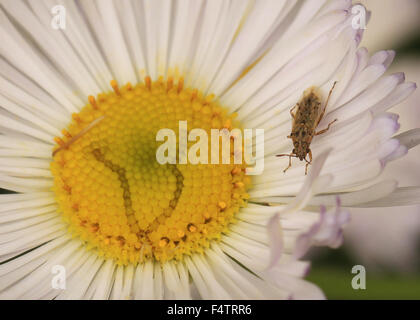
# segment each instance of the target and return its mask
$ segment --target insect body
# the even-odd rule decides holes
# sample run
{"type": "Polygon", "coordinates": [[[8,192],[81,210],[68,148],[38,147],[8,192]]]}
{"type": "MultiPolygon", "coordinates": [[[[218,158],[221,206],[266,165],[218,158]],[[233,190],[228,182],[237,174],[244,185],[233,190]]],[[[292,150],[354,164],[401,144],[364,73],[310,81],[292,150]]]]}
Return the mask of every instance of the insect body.
{"type": "Polygon", "coordinates": [[[336,81],[330,91],[324,108],[321,107],[321,95],[319,89],[315,87],[312,87],[305,90],[301,99],[290,111],[293,120],[291,133],[287,138],[292,139],[294,147],[291,154],[281,154],[276,156],[278,157],[289,156],[289,166],[283,171],[286,172],[291,166],[291,158],[294,157],[306,162],[305,174],[307,174],[308,167],[312,162],[312,153],[310,147],[313,137],[327,132],[332,124],[338,120],[336,119],[328,124],[327,128],[320,131],[316,132],[317,127],[321,121],[325,114],[329,99],[336,84],[336,81]],[[307,160],[307,156],[309,156],[309,161],[307,160]]]}

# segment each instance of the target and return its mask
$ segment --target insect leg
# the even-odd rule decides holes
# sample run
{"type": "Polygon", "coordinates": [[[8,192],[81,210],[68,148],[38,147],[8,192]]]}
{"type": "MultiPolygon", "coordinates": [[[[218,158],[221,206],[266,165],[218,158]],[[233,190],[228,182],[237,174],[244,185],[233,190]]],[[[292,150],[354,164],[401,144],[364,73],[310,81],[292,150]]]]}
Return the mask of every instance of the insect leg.
{"type": "Polygon", "coordinates": [[[287,171],[292,165],[291,161],[292,155],[289,155],[289,163],[288,167],[282,172],[286,173],[287,171]]]}
{"type": "Polygon", "coordinates": [[[313,151],[309,150],[309,157],[310,161],[308,162],[305,157],[306,164],[305,171],[305,175],[307,175],[308,166],[311,164],[312,164],[312,152],[313,151]]]}
{"type": "Polygon", "coordinates": [[[331,96],[334,89],[337,83],[337,81],[335,81],[331,89],[330,90],[325,106],[317,122],[316,126],[318,126],[318,125],[321,121],[325,114],[326,110],[327,107],[331,96]]]}
{"type": "Polygon", "coordinates": [[[331,125],[337,121],[338,121],[336,118],[335,120],[329,123],[327,127],[327,128],[315,133],[315,137],[316,136],[320,135],[328,131],[329,130],[331,125]]]}
{"type": "Polygon", "coordinates": [[[296,155],[292,154],[281,154],[276,156],[277,157],[281,157],[285,156],[289,157],[289,163],[288,167],[282,172],[286,173],[287,170],[292,166],[291,159],[293,157],[297,157],[296,155]]]}
{"type": "Polygon", "coordinates": [[[290,110],[290,114],[293,119],[295,119],[295,114],[292,112],[296,109],[297,105],[296,105],[290,110]]]}

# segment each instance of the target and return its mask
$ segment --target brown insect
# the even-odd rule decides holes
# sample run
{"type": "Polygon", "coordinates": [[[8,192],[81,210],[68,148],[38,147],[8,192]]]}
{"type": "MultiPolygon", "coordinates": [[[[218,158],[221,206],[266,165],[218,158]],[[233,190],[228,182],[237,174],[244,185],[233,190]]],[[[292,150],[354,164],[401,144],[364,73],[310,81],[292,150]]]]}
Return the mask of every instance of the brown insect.
{"type": "Polygon", "coordinates": [[[293,120],[291,133],[287,138],[292,139],[294,147],[291,154],[281,154],[276,156],[278,157],[289,156],[289,166],[283,171],[285,172],[292,166],[291,161],[292,157],[298,158],[302,161],[306,161],[305,176],[307,173],[308,166],[312,163],[312,153],[310,147],[313,137],[320,135],[328,131],[333,123],[337,121],[337,119],[328,124],[327,128],[316,132],[317,127],[323,118],[331,95],[337,82],[335,82],[329,93],[326,103],[324,108],[321,108],[321,95],[319,89],[316,87],[311,87],[305,90],[301,99],[290,111],[293,120]],[[305,158],[309,155],[309,161],[305,158]]]}

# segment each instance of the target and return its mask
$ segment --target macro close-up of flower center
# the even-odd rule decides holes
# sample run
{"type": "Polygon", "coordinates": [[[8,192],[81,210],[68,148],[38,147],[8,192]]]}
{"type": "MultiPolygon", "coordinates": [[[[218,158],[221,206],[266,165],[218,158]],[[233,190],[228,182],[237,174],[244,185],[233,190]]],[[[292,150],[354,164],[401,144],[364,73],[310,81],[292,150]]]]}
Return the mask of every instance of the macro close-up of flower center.
{"type": "Polygon", "coordinates": [[[196,90],[184,89],[182,79],[174,87],[173,80],[152,82],[148,80],[133,87],[129,84],[119,89],[114,82],[115,92],[99,94],[97,99],[90,97],[90,103],[74,116],[69,128],[63,130],[63,137],[56,137],[57,146],[54,151],[51,169],[54,175],[54,191],[64,219],[69,225],[70,232],[87,242],[88,247],[97,249],[102,257],[115,259],[119,264],[136,263],[152,258],[163,262],[172,259],[181,259],[184,254],[202,252],[204,248],[209,247],[210,241],[220,239],[222,232],[226,232],[229,225],[240,208],[245,206],[248,196],[246,191],[250,184],[250,178],[245,175],[244,166],[232,164],[159,164],[156,159],[156,153],[160,143],[156,141],[157,132],[164,128],[178,131],[178,121],[187,121],[191,128],[202,128],[210,134],[211,129],[231,129],[237,122],[215,101],[213,96],[205,97],[196,90]]]}

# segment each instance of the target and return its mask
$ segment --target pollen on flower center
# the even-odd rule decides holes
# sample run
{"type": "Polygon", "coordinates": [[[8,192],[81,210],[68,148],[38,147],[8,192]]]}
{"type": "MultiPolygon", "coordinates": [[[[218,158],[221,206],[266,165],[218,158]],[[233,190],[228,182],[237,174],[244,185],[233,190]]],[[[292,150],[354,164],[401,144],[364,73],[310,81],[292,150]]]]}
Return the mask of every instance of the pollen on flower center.
{"type": "Polygon", "coordinates": [[[160,143],[156,141],[156,134],[160,129],[167,128],[178,132],[178,121],[187,121],[189,130],[200,128],[210,133],[210,129],[241,128],[238,122],[211,96],[205,97],[195,89],[184,89],[182,79],[175,85],[173,79],[152,81],[147,77],[144,83],[119,87],[115,81],[110,82],[115,91],[98,95],[97,99],[89,96],[89,103],[78,114],[74,114],[72,121],[61,137],[56,137],[57,146],[54,150],[51,167],[54,177],[54,190],[60,210],[72,234],[86,242],[87,247],[97,250],[99,255],[116,260],[120,264],[136,264],[149,258],[164,262],[172,259],[181,260],[184,255],[203,251],[212,241],[220,239],[221,234],[228,231],[228,225],[235,221],[235,214],[246,202],[250,180],[245,174],[245,165],[223,164],[214,165],[172,164],[160,165],[156,159],[156,151],[160,143]]]}

